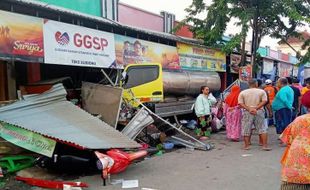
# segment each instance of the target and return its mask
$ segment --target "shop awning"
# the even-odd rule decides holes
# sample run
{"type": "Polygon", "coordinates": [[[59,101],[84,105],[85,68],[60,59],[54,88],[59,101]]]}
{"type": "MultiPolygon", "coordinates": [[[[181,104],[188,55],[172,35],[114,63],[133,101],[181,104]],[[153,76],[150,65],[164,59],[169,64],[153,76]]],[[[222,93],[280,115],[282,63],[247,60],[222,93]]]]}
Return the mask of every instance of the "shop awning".
{"type": "Polygon", "coordinates": [[[139,147],[139,144],[124,135],[99,119],[93,116],[66,100],[66,91],[62,85],[63,84],[57,84],[50,90],[42,94],[36,95],[26,96],[25,99],[9,105],[0,108],[0,121],[8,123],[57,140],[63,142],[72,144],[81,147],[89,149],[99,149],[122,148],[134,148],[139,147]]]}

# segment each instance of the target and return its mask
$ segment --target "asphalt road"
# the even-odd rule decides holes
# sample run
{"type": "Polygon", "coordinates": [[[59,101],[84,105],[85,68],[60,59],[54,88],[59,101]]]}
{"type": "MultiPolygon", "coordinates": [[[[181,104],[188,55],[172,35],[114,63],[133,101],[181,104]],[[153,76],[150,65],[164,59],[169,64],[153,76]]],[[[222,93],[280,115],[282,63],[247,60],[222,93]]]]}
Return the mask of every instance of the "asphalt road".
{"type": "MultiPolygon", "coordinates": [[[[173,152],[154,157],[132,165],[124,172],[120,174],[111,176],[111,181],[119,179],[130,180],[139,180],[139,188],[132,189],[140,189],[147,188],[161,190],[199,190],[203,189],[212,190],[278,190],[280,187],[280,161],[284,148],[280,147],[274,128],[270,128],[269,134],[270,139],[269,143],[274,150],[268,152],[262,151],[260,146],[258,146],[258,136],[254,134],[252,142],[251,150],[246,151],[242,149],[242,142],[231,142],[225,139],[225,132],[214,134],[211,141],[215,144],[215,149],[209,151],[205,151],[180,149],[173,152]]],[[[93,176],[86,176],[77,180],[89,183],[91,190],[99,190],[108,189],[115,190],[122,189],[120,184],[114,185],[102,186],[102,181],[98,174],[93,176]]]]}

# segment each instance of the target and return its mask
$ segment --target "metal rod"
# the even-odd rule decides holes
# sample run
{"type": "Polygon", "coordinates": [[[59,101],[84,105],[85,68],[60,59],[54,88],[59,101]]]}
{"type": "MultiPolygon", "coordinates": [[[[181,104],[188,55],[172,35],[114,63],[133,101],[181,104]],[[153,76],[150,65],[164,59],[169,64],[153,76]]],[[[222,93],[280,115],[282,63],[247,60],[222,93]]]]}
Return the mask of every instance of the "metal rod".
{"type": "Polygon", "coordinates": [[[178,120],[177,116],[175,115],[173,115],[176,122],[180,129],[182,126],[178,120]]]}
{"type": "Polygon", "coordinates": [[[178,141],[179,143],[189,148],[195,148],[195,144],[191,142],[185,140],[174,136],[171,136],[171,139],[178,141]]]}
{"type": "Polygon", "coordinates": [[[115,85],[114,86],[118,85],[119,82],[118,81],[120,77],[121,74],[119,68],[117,71],[116,79],[115,80],[115,84],[114,82],[115,85]]]}
{"type": "Polygon", "coordinates": [[[112,86],[116,86],[115,85],[113,82],[103,69],[101,69],[101,71],[105,76],[108,80],[109,82],[112,86]]]}

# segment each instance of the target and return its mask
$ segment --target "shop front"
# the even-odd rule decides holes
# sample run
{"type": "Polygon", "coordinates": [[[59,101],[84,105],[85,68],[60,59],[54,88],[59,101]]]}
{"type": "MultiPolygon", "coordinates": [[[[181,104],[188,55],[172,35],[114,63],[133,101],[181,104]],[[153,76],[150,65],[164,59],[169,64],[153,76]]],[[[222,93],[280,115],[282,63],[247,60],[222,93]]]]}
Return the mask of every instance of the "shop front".
{"type": "Polygon", "coordinates": [[[151,63],[161,63],[164,70],[178,70],[199,71],[203,72],[210,71],[216,72],[220,75],[221,81],[221,90],[225,89],[227,84],[226,63],[226,55],[219,50],[177,42],[177,47],[169,45],[157,43],[136,38],[88,28],[71,24],[4,11],[0,11],[1,30],[0,35],[1,46],[0,47],[0,56],[1,64],[0,68],[1,78],[0,87],[1,91],[0,96],[1,101],[17,99],[18,89],[23,93],[27,93],[25,86],[44,81],[62,78],[66,77],[70,78],[72,84],[70,88],[80,88],[82,81],[99,83],[104,77],[102,69],[108,71],[113,80],[117,78],[117,69],[122,69],[128,64],[151,63]]]}
{"type": "Polygon", "coordinates": [[[40,72],[38,72],[39,64],[35,63],[43,63],[44,58],[43,35],[43,19],[16,14],[4,11],[0,11],[0,73],[0,101],[12,100],[16,99],[16,85],[21,81],[15,81],[18,79],[27,79],[31,82],[36,79],[40,80],[40,72]],[[26,75],[25,70],[27,70],[31,73],[31,77],[26,75]],[[17,75],[16,69],[21,70],[17,75]]]}
{"type": "Polygon", "coordinates": [[[128,64],[151,63],[161,63],[164,69],[180,70],[178,51],[176,47],[157,43],[107,32],[92,29],[84,27],[41,18],[23,15],[4,11],[0,11],[0,21],[1,25],[0,40],[0,57],[1,63],[0,68],[1,78],[0,87],[1,91],[0,96],[0,101],[11,100],[16,99],[17,91],[22,89],[22,93],[27,93],[25,86],[52,79],[67,77],[71,78],[72,83],[71,88],[80,88],[82,80],[98,83],[105,77],[101,71],[101,69],[108,70],[109,74],[112,79],[116,78],[117,69],[122,69],[128,64]]]}
{"type": "Polygon", "coordinates": [[[25,86],[44,80],[67,76],[72,78],[73,86],[78,86],[81,82],[87,78],[93,82],[97,82],[102,79],[102,73],[100,73],[100,68],[108,68],[115,63],[115,57],[114,34],[82,27],[40,18],[23,15],[4,11],[0,11],[0,74],[0,87],[1,91],[0,96],[0,101],[15,100],[17,97],[17,90],[22,90],[22,93],[26,93],[25,86]]]}

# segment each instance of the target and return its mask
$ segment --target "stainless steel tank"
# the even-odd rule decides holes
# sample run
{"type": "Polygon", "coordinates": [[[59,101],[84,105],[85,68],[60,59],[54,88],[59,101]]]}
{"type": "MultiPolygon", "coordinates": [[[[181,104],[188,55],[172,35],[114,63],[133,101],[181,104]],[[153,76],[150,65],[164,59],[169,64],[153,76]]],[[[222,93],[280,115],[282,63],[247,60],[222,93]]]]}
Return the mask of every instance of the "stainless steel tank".
{"type": "Polygon", "coordinates": [[[210,89],[210,91],[216,91],[220,90],[221,86],[221,80],[218,73],[209,71],[209,72],[184,71],[174,71],[176,72],[168,71],[164,71],[163,74],[164,92],[165,94],[186,95],[196,95],[200,93],[200,90],[201,86],[208,86],[210,89]]]}

